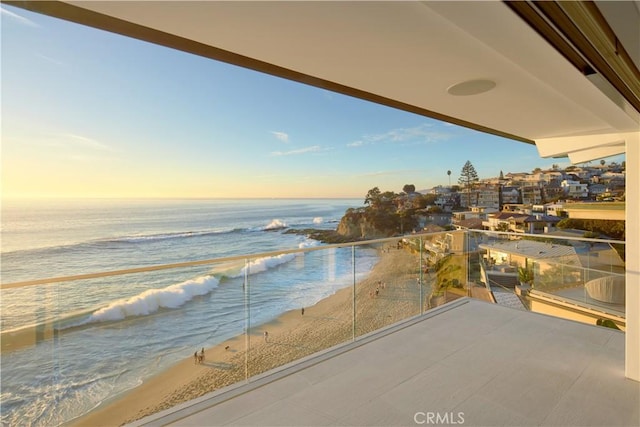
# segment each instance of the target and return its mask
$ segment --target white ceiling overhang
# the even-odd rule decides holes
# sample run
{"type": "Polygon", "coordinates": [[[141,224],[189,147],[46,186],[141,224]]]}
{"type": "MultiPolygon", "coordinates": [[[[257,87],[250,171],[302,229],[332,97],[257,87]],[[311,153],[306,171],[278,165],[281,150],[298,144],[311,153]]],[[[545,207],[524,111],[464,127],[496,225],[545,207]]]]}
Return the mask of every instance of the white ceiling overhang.
{"type": "Polygon", "coordinates": [[[493,1],[340,1],[227,2],[209,1],[170,2],[160,1],[75,1],[71,2],[8,2],[16,5],[89,25],[351,95],[502,136],[539,144],[541,156],[551,152],[548,147],[560,141],[574,147],[550,155],[570,154],[571,159],[616,152],[625,145],[612,136],[637,132],[640,127],[639,111],[629,105],[609,83],[597,75],[585,76],[503,2],[493,1]],[[451,86],[474,79],[495,81],[495,87],[486,92],[470,96],[453,96],[446,91],[451,86]],[[586,143],[589,149],[579,150],[586,143]]]}
{"type": "Polygon", "coordinates": [[[640,132],[628,132],[626,133],[617,133],[564,137],[537,139],[536,143],[539,153],[542,157],[563,157],[568,156],[572,163],[580,163],[625,153],[627,144],[639,144],[640,132]]]}

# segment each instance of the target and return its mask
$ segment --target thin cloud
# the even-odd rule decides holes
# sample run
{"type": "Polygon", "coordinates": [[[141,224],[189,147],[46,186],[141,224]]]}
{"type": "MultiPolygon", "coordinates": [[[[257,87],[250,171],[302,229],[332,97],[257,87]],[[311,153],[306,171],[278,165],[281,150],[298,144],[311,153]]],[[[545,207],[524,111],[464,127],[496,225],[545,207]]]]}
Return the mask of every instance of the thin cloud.
{"type": "Polygon", "coordinates": [[[270,132],[279,140],[283,142],[288,143],[289,141],[289,136],[287,133],[275,131],[270,132]]]}
{"type": "Polygon", "coordinates": [[[59,137],[71,145],[80,146],[96,150],[103,151],[112,151],[111,147],[105,144],[90,138],[74,134],[67,133],[59,135],[59,137]]]}
{"type": "Polygon", "coordinates": [[[332,100],[334,97],[334,92],[333,92],[326,90],[322,90],[323,99],[324,98],[328,100],[332,100]]]}
{"type": "Polygon", "coordinates": [[[22,16],[8,10],[3,7],[0,7],[0,15],[2,15],[14,20],[14,21],[27,26],[39,28],[40,26],[34,22],[22,16]]]}
{"type": "Polygon", "coordinates": [[[378,172],[373,172],[356,175],[358,177],[374,177],[385,176],[396,175],[400,172],[398,171],[376,171],[378,172]]]}
{"type": "Polygon", "coordinates": [[[41,158],[48,158],[49,161],[71,161],[77,163],[85,163],[107,161],[116,161],[121,159],[121,153],[117,150],[110,146],[94,139],[71,133],[45,133],[43,134],[27,134],[12,138],[8,138],[6,142],[24,147],[26,155],[41,158]]]}
{"type": "Polygon", "coordinates": [[[286,177],[286,175],[280,174],[266,174],[264,175],[254,175],[253,178],[256,179],[268,179],[281,178],[286,177]]]}
{"type": "Polygon", "coordinates": [[[357,177],[375,177],[384,176],[401,175],[414,174],[424,172],[420,169],[402,169],[398,170],[393,170],[379,171],[371,172],[355,175],[357,177]]]}
{"type": "Polygon", "coordinates": [[[38,133],[34,134],[26,134],[16,138],[8,138],[5,142],[18,143],[27,146],[46,149],[51,148],[58,150],[75,151],[112,152],[116,151],[111,146],[91,138],[71,133],[47,133],[41,134],[38,133]]]}
{"type": "Polygon", "coordinates": [[[37,53],[36,56],[46,61],[59,66],[63,66],[66,65],[66,64],[53,58],[43,54],[39,53],[37,53]]]}
{"type": "Polygon", "coordinates": [[[350,147],[358,147],[366,145],[383,144],[421,144],[430,143],[447,140],[454,136],[452,133],[440,131],[434,128],[434,124],[424,124],[419,126],[407,128],[397,128],[384,133],[367,135],[363,136],[361,140],[346,144],[350,147]]]}
{"type": "Polygon", "coordinates": [[[281,156],[298,155],[302,154],[318,152],[322,151],[321,147],[317,145],[313,145],[315,146],[311,146],[299,149],[287,151],[285,152],[280,151],[272,152],[271,155],[274,156],[281,156]]]}

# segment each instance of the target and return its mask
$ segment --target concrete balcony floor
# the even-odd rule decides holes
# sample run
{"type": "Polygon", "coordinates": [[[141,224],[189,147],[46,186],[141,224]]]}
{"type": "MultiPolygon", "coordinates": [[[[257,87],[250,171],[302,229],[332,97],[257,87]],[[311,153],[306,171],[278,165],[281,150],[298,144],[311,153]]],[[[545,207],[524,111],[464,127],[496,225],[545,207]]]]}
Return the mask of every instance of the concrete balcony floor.
{"type": "Polygon", "coordinates": [[[476,300],[463,298],[431,311],[425,315],[368,336],[360,340],[303,360],[245,383],[227,388],[139,421],[136,425],[212,426],[268,426],[337,425],[406,426],[424,424],[460,424],[476,426],[526,426],[533,425],[590,426],[640,426],[640,383],[624,378],[624,334],[618,331],[508,308],[476,300]]]}

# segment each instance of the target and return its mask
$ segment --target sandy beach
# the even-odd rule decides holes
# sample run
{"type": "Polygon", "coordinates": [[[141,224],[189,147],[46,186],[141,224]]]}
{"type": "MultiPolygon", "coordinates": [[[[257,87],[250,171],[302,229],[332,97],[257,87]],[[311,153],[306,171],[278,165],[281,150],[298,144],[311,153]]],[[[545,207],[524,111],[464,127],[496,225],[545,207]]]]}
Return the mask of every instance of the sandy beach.
{"type": "MultiPolygon", "coordinates": [[[[243,380],[248,376],[253,376],[338,344],[350,341],[353,337],[354,289],[350,287],[342,290],[310,307],[285,313],[272,321],[251,330],[248,338],[244,334],[205,350],[205,360],[199,364],[194,361],[193,353],[185,355],[185,359],[122,396],[99,407],[87,415],[75,420],[71,425],[80,426],[119,426],[243,380]],[[264,335],[266,330],[269,337],[265,340],[264,335]],[[247,354],[247,341],[250,349],[247,354]]],[[[356,285],[355,297],[356,317],[355,332],[358,336],[420,313],[420,288],[418,280],[419,256],[407,249],[388,248],[380,251],[380,259],[368,276],[356,285]]],[[[428,296],[429,284],[423,286],[423,302],[428,296]]]]}

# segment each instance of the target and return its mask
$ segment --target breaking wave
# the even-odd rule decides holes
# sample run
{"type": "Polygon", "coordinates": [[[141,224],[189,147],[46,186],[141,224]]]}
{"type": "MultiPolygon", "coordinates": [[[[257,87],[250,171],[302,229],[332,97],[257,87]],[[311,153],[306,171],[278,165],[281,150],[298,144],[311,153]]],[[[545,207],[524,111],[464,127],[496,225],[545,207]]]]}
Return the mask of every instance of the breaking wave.
{"type": "Polygon", "coordinates": [[[153,241],[175,239],[204,236],[226,234],[240,231],[244,231],[241,229],[220,229],[218,230],[185,231],[184,232],[164,233],[143,235],[145,234],[138,235],[126,236],[110,239],[102,240],[101,243],[139,243],[153,241]]]}
{"type": "MultiPolygon", "coordinates": [[[[236,278],[244,276],[247,269],[249,275],[261,273],[293,260],[297,254],[282,254],[275,256],[259,258],[252,261],[235,273],[227,272],[218,277],[212,275],[204,276],[192,279],[160,289],[150,289],[130,298],[116,301],[94,312],[80,324],[73,326],[90,323],[122,320],[131,316],[142,316],[154,313],[163,308],[171,309],[180,307],[195,297],[205,295],[217,288],[222,277],[236,278]]],[[[312,240],[308,240],[299,244],[299,248],[314,246],[320,243],[312,240]]]]}
{"type": "Polygon", "coordinates": [[[94,312],[84,323],[88,323],[121,320],[130,316],[138,316],[147,315],[155,312],[162,308],[178,308],[195,297],[207,294],[217,287],[220,280],[213,276],[205,276],[192,279],[160,289],[149,289],[133,297],[113,302],[106,307],[100,309],[94,312]]]}
{"type": "Polygon", "coordinates": [[[288,227],[287,226],[287,224],[279,219],[273,219],[265,228],[264,226],[264,230],[276,230],[280,229],[288,227]]]}
{"type": "Polygon", "coordinates": [[[290,261],[294,259],[296,255],[294,254],[283,254],[271,257],[261,258],[252,261],[246,266],[241,269],[240,272],[230,277],[240,277],[244,276],[247,271],[249,275],[257,274],[266,271],[271,268],[276,267],[280,265],[290,261]]]}

